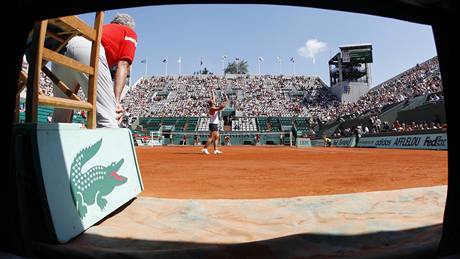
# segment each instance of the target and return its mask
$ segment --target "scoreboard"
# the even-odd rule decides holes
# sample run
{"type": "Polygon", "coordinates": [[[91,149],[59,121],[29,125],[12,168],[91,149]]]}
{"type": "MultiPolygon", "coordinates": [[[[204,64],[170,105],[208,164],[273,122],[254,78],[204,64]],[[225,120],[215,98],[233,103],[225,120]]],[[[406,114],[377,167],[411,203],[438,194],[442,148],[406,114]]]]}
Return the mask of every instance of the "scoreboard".
{"type": "Polygon", "coordinates": [[[342,49],[342,62],[345,63],[373,63],[372,50],[371,48],[361,48],[359,49],[342,49]]]}

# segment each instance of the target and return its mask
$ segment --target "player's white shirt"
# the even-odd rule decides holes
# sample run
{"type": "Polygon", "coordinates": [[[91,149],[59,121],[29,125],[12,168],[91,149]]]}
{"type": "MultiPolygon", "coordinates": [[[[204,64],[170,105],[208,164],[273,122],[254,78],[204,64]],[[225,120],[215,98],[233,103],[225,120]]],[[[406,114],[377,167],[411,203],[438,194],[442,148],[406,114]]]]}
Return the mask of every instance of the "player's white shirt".
{"type": "Polygon", "coordinates": [[[215,111],[214,115],[210,115],[210,120],[209,124],[214,124],[218,125],[219,123],[219,118],[218,113],[220,112],[216,111],[215,111]]]}

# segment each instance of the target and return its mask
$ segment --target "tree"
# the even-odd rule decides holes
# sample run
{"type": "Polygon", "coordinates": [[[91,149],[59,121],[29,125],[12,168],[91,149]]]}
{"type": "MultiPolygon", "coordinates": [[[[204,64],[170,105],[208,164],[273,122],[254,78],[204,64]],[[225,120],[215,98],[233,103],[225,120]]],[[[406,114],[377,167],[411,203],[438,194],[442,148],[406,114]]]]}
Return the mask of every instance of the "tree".
{"type": "Polygon", "coordinates": [[[229,74],[248,74],[248,66],[247,61],[243,60],[239,61],[237,60],[230,63],[228,64],[224,71],[224,73],[229,74]]]}
{"type": "Polygon", "coordinates": [[[205,67],[201,74],[211,74],[212,76],[213,73],[206,69],[208,68],[205,67]]]}
{"type": "Polygon", "coordinates": [[[199,70],[199,71],[192,73],[195,75],[201,75],[199,74],[204,75],[209,75],[207,74],[212,75],[214,74],[208,70],[207,70],[206,66],[203,70],[199,70]]]}

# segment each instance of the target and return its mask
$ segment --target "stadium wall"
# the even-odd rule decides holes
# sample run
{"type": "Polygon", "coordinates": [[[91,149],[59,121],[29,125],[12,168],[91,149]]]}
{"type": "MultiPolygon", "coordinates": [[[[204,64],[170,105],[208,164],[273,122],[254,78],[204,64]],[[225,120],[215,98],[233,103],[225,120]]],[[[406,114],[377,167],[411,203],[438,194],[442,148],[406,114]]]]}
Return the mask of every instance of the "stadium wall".
{"type": "Polygon", "coordinates": [[[331,89],[332,93],[337,96],[338,99],[343,103],[348,103],[346,102],[354,103],[359,100],[360,97],[366,94],[369,90],[369,83],[353,82],[344,81],[339,83],[332,86],[331,89]]]}
{"type": "Polygon", "coordinates": [[[434,121],[438,121],[441,123],[446,123],[445,106],[444,102],[439,102],[437,103],[432,103],[420,106],[414,109],[410,110],[406,110],[398,112],[397,116],[398,122],[403,122],[422,121],[428,121],[426,122],[434,121]]]}
{"type": "MultiPolygon", "coordinates": [[[[355,147],[356,145],[356,139],[353,135],[353,137],[348,137],[332,138],[331,146],[334,147],[355,147]]],[[[319,147],[319,146],[323,147],[325,144],[323,139],[311,139],[310,142],[312,147],[319,147]]]]}
{"type": "MultiPolygon", "coordinates": [[[[267,132],[227,132],[223,131],[225,132],[220,132],[220,145],[226,145],[225,140],[226,136],[230,137],[229,145],[254,145],[258,144],[263,145],[290,145],[290,139],[289,132],[265,133],[267,132]],[[259,143],[256,143],[256,135],[259,135],[260,137],[259,143]]],[[[209,135],[209,132],[162,132],[161,145],[194,145],[195,141],[195,136],[199,136],[199,145],[204,145],[209,135]],[[185,144],[184,141],[184,135],[185,137],[185,144]]],[[[137,142],[139,146],[142,143],[137,142]]],[[[143,144],[148,145],[148,142],[143,144]]]]}
{"type": "MultiPolygon", "coordinates": [[[[367,135],[357,138],[356,136],[336,137],[332,137],[331,147],[353,147],[376,148],[416,149],[439,150],[447,150],[447,132],[443,129],[430,130],[415,132],[390,132],[379,134],[367,135]]],[[[228,132],[221,132],[220,145],[289,145],[290,141],[289,133],[285,132],[274,133],[258,132],[240,132],[236,133],[228,132]],[[230,136],[230,143],[225,143],[225,136],[230,136]],[[260,141],[256,143],[256,135],[260,135],[260,141]]],[[[194,145],[195,139],[195,135],[199,136],[199,145],[203,145],[208,137],[208,132],[188,132],[184,133],[174,132],[163,132],[161,140],[156,145],[194,145]],[[184,144],[184,135],[187,141],[184,144]]],[[[312,139],[310,138],[294,137],[291,143],[298,147],[324,147],[324,140],[321,138],[312,139]]],[[[153,143],[149,142],[143,143],[136,139],[138,145],[150,145],[153,143]]]]}
{"type": "Polygon", "coordinates": [[[316,147],[320,146],[324,146],[324,140],[322,139],[311,139],[310,142],[311,142],[311,146],[316,147]]]}

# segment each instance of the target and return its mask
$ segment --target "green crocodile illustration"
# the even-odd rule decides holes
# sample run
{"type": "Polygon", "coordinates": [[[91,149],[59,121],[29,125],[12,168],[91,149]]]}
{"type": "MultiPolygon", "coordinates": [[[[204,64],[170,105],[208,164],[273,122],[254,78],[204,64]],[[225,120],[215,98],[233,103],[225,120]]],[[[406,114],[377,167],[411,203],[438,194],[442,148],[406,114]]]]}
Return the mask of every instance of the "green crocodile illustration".
{"type": "Polygon", "coordinates": [[[81,218],[84,218],[87,213],[87,205],[93,205],[95,201],[101,210],[105,208],[107,201],[104,197],[112,192],[116,186],[120,186],[126,182],[127,178],[118,174],[120,168],[124,162],[123,158],[116,162],[112,162],[110,165],[106,166],[97,165],[91,168],[84,173],[81,171],[83,166],[93,157],[94,157],[101,147],[102,139],[101,139],[94,144],[81,150],[75,157],[71,165],[70,184],[72,196],[75,205],[81,218]]]}

